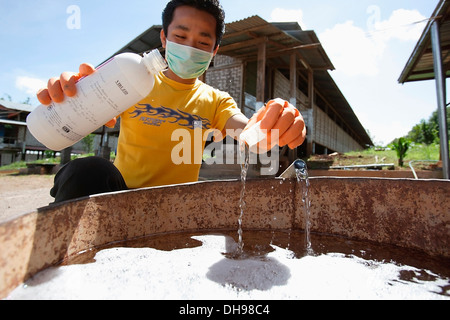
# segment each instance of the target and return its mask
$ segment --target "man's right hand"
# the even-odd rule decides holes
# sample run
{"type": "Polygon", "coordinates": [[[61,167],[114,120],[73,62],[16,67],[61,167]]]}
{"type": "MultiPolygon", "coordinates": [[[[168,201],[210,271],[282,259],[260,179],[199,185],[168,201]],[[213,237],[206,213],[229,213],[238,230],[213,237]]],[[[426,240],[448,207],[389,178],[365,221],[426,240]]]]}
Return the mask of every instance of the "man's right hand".
{"type": "MultiPolygon", "coordinates": [[[[77,81],[81,78],[89,75],[95,72],[95,68],[90,64],[84,63],[79,66],[79,73],[69,72],[63,72],[59,78],[55,77],[50,79],[48,82],[47,88],[44,88],[38,91],[37,96],[38,99],[41,104],[46,105],[50,104],[52,102],[60,103],[64,101],[65,96],[72,97],[76,95],[77,91],[76,85],[77,81]]],[[[117,120],[114,118],[104,125],[112,129],[115,125],[117,120]]]]}

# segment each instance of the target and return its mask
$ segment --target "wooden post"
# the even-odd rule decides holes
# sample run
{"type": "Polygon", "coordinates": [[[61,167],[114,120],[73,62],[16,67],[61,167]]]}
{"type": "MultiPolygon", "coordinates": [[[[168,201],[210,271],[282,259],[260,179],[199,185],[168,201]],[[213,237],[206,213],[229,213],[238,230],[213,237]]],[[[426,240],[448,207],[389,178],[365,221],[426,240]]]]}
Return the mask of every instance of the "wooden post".
{"type": "Polygon", "coordinates": [[[293,53],[290,56],[290,102],[294,107],[298,108],[296,104],[297,102],[297,66],[296,55],[297,54],[293,53]]]}
{"type": "Polygon", "coordinates": [[[256,94],[257,108],[262,106],[264,104],[265,98],[265,84],[266,62],[266,57],[267,53],[266,46],[266,40],[258,45],[257,70],[257,83],[256,94]],[[258,107],[258,103],[260,104],[258,107]]]}
{"type": "Polygon", "coordinates": [[[308,100],[309,115],[307,139],[307,156],[309,156],[315,153],[314,142],[314,126],[315,118],[314,105],[315,101],[314,100],[314,74],[312,69],[308,67],[308,100]]]}
{"type": "Polygon", "coordinates": [[[66,148],[61,151],[60,155],[61,159],[60,164],[62,165],[66,164],[71,161],[71,157],[72,147],[73,146],[66,148]]]}
{"type": "MultiPolygon", "coordinates": [[[[290,56],[290,102],[294,107],[298,108],[297,103],[297,61],[295,52],[293,52],[290,56]]],[[[296,160],[298,152],[297,148],[293,149],[295,150],[289,150],[289,154],[288,158],[290,163],[294,162],[296,160]]]]}
{"type": "Polygon", "coordinates": [[[313,71],[312,69],[308,69],[308,92],[309,108],[313,109],[314,103],[315,103],[314,98],[314,76],[313,71]]]}

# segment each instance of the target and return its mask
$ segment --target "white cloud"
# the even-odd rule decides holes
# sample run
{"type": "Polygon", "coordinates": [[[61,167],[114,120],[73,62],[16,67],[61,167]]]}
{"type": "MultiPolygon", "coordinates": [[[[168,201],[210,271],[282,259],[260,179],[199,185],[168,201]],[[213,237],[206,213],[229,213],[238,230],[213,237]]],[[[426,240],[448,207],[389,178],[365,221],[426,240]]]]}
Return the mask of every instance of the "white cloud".
{"type": "Polygon", "coordinates": [[[394,11],[388,20],[381,21],[374,24],[374,29],[372,33],[368,33],[384,38],[386,42],[391,39],[406,41],[417,41],[421,35],[425,26],[426,18],[416,10],[410,10],[400,9],[394,11]]]}
{"type": "Polygon", "coordinates": [[[305,31],[306,27],[303,21],[303,11],[300,9],[296,10],[294,9],[290,9],[276,8],[271,12],[270,21],[275,22],[298,22],[302,29],[305,31]]]}
{"type": "Polygon", "coordinates": [[[380,63],[385,53],[389,40],[413,41],[417,41],[422,33],[425,23],[416,23],[426,18],[416,10],[410,10],[400,9],[393,12],[388,20],[378,21],[373,21],[372,27],[370,31],[364,29],[354,25],[354,21],[348,21],[344,23],[338,24],[320,34],[319,37],[325,49],[333,62],[338,72],[351,76],[361,75],[372,76],[378,75],[380,67],[380,63]]]}
{"type": "Polygon", "coordinates": [[[433,83],[422,83],[415,85],[400,86],[397,81],[399,75],[413,47],[420,37],[426,24],[426,18],[416,10],[410,10],[400,9],[392,12],[388,19],[381,20],[381,15],[377,6],[373,6],[368,9],[367,24],[361,27],[350,21],[338,24],[322,32],[319,37],[326,51],[336,68],[332,75],[347,98],[364,127],[368,129],[375,142],[385,145],[394,139],[405,135],[416,124],[423,118],[431,114],[435,107],[432,101],[435,95],[432,88],[433,83]]]}
{"type": "MultiPolygon", "coordinates": [[[[381,10],[379,6],[374,5],[367,8],[367,21],[361,25],[351,20],[341,22],[319,33],[319,38],[336,69],[331,74],[348,100],[364,127],[368,129],[375,142],[385,145],[394,139],[407,134],[414,124],[418,123],[424,114],[430,114],[434,109],[434,103],[427,100],[433,99],[433,90],[428,98],[420,98],[424,91],[431,91],[420,85],[420,90],[407,86],[400,86],[397,81],[399,75],[413,47],[418,40],[426,24],[426,18],[419,11],[400,9],[391,12],[387,19],[382,20],[381,10]],[[421,92],[419,96],[414,93],[421,92]]],[[[273,10],[269,21],[297,21],[305,29],[302,10],[289,10],[278,8],[273,10]]]]}
{"type": "Polygon", "coordinates": [[[374,39],[369,38],[364,30],[354,25],[354,21],[348,21],[344,23],[335,25],[332,29],[328,29],[319,36],[320,40],[331,59],[337,70],[348,75],[353,76],[361,74],[371,76],[376,75],[378,71],[377,63],[384,50],[383,44],[374,39]]]}
{"type": "Polygon", "coordinates": [[[19,76],[17,77],[16,78],[15,85],[18,89],[34,96],[37,92],[38,90],[43,88],[47,86],[47,82],[41,79],[33,77],[25,76],[19,76]]]}

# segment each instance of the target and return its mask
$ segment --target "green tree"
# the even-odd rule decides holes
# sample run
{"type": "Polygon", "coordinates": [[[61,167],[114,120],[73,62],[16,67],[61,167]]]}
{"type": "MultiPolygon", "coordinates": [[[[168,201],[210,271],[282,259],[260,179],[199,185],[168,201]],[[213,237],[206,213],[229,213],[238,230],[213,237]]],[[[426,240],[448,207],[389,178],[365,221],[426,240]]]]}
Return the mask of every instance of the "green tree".
{"type": "Polygon", "coordinates": [[[431,145],[437,138],[439,134],[438,135],[438,130],[435,125],[435,124],[431,122],[427,122],[423,120],[420,124],[421,134],[421,141],[417,141],[427,145],[431,145]]]}
{"type": "Polygon", "coordinates": [[[404,158],[406,155],[409,149],[411,142],[405,138],[401,137],[392,143],[392,149],[395,150],[398,158],[398,163],[400,167],[403,167],[404,158]]]}
{"type": "MultiPolygon", "coordinates": [[[[408,134],[407,138],[416,143],[423,143],[427,145],[434,143],[439,143],[439,126],[438,111],[433,112],[428,121],[423,119],[420,123],[415,125],[408,134]]],[[[447,123],[450,124],[450,107],[447,107],[447,123]]],[[[448,128],[450,136],[450,125],[448,128]]]]}
{"type": "Polygon", "coordinates": [[[429,121],[421,120],[421,122],[413,127],[409,133],[408,132],[407,138],[413,142],[418,143],[422,143],[428,145],[430,145],[435,142],[439,140],[439,126],[433,121],[429,121]]]}
{"type": "MultiPolygon", "coordinates": [[[[433,112],[429,120],[429,123],[433,125],[436,131],[436,142],[439,142],[439,120],[438,111],[434,111],[436,112],[433,112]]],[[[448,134],[450,137],[450,107],[447,107],[446,109],[447,123],[448,134]]]]}

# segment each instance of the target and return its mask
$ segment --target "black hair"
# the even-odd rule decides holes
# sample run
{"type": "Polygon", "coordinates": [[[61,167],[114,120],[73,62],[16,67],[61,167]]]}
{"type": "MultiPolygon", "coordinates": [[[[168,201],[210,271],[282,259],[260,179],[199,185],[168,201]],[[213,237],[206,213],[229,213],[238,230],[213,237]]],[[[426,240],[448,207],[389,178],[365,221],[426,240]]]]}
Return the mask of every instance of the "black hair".
{"type": "Polygon", "coordinates": [[[171,23],[173,19],[174,12],[177,7],[184,6],[189,6],[206,12],[212,15],[216,20],[216,41],[215,48],[219,45],[223,36],[225,29],[225,13],[221,5],[218,0],[171,0],[167,5],[163,12],[162,16],[163,28],[166,37],[168,33],[168,28],[171,23]]]}

